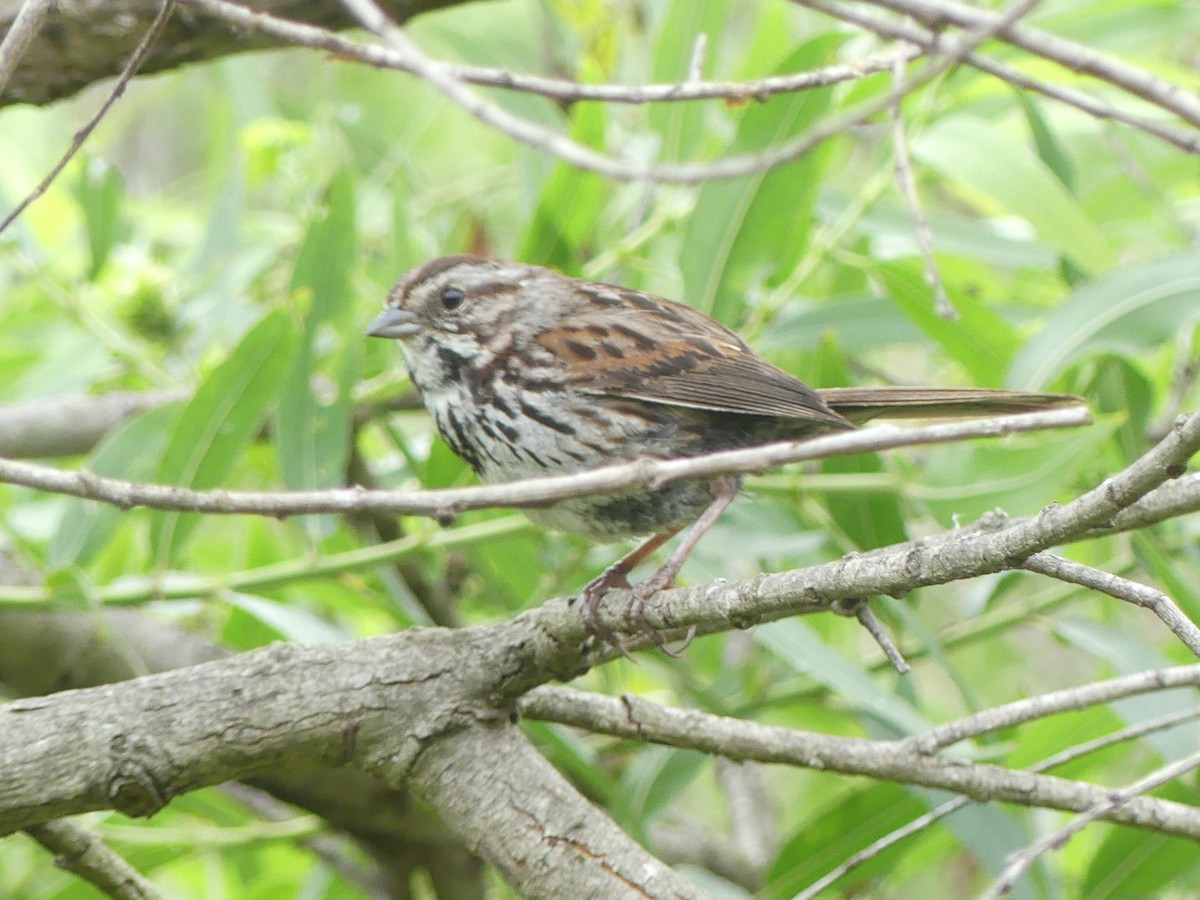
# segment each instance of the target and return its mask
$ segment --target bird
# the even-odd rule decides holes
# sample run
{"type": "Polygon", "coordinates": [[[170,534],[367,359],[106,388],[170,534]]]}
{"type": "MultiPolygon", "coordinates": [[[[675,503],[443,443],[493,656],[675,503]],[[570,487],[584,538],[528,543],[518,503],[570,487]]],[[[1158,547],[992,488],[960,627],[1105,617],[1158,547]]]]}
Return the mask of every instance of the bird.
{"type": "MultiPolygon", "coordinates": [[[[1082,403],[1074,395],[972,388],[846,387],[815,389],[761,357],[732,330],[685,304],[613,284],[576,279],[545,267],[472,255],[449,255],[431,260],[405,273],[389,292],[384,309],[365,330],[368,336],[398,340],[410,378],[444,441],[486,483],[577,472],[641,458],[679,458],[851,430],[876,417],[961,417],[1034,411],[1082,403]]],[[[673,583],[692,549],[737,495],[741,479],[728,475],[649,487],[627,493],[570,498],[525,512],[538,525],[604,542],[639,537],[643,541],[593,579],[582,591],[582,615],[587,631],[625,650],[616,635],[598,620],[598,604],[610,589],[633,589],[623,615],[628,629],[646,631],[663,647],[662,639],[645,619],[645,600],[673,583]],[[682,542],[650,577],[632,588],[627,575],[688,524],[682,542]]]]}

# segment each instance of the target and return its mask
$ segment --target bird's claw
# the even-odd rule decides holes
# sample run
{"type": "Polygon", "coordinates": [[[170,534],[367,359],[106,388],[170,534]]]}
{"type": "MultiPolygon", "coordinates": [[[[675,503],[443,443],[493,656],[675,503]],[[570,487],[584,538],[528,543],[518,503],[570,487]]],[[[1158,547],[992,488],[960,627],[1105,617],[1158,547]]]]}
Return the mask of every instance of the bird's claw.
{"type": "Polygon", "coordinates": [[[622,614],[626,629],[631,634],[645,634],[667,655],[677,657],[689,646],[695,635],[694,626],[689,629],[682,645],[678,650],[669,649],[661,632],[645,617],[646,602],[659,591],[675,586],[675,574],[660,570],[645,581],[632,587],[627,579],[627,572],[616,566],[611,566],[586,586],[581,594],[582,604],[581,614],[586,630],[592,635],[613,647],[632,660],[632,656],[622,637],[599,621],[598,604],[611,589],[625,589],[631,591],[631,596],[622,614]]]}

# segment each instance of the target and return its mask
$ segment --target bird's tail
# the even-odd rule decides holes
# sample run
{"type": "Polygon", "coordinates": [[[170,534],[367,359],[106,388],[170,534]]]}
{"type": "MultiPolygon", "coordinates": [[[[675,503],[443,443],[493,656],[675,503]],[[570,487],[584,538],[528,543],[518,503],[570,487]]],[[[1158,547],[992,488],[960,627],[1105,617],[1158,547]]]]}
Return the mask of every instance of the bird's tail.
{"type": "Polygon", "coordinates": [[[930,418],[984,416],[1039,411],[1086,404],[1078,395],[969,388],[957,389],[891,387],[873,387],[821,388],[817,393],[828,406],[857,425],[878,417],[897,418],[930,418]]]}

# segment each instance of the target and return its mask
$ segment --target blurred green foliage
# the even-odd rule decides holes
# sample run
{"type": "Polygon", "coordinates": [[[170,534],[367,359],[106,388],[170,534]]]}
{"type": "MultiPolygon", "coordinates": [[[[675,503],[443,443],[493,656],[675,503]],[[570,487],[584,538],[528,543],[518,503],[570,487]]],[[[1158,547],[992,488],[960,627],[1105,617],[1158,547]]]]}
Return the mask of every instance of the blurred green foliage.
{"type": "MultiPolygon", "coordinates": [[[[355,433],[353,411],[408,388],[395,346],[360,338],[396,277],[430,256],[471,250],[523,259],[685,300],[739,330],[773,360],[813,383],[975,384],[1072,391],[1092,400],[1099,424],[1084,431],[830,462],[750,479],[747,492],[684,570],[691,580],[751,577],[967,522],[998,506],[1015,517],[1078,494],[1142,453],[1178,410],[1196,408],[1200,198],[1194,160],[1172,146],[959,68],[908,100],[903,113],[940,272],[959,319],[938,317],[896,178],[890,124],[880,119],[768,173],[693,187],[616,184],[506,140],[410,77],[292,51],[241,56],[137,81],[65,173],[0,241],[0,403],[124,389],[187,388],[193,398],[150,413],[112,434],[81,464],[108,475],[205,487],[277,489],[336,486],[358,456],[389,486],[467,484],[471,478],[416,411],[374,418],[355,433]]],[[[900,680],[853,621],[824,616],[699,640],[679,661],[649,654],[635,668],[622,659],[581,679],[582,686],[837,734],[896,736],[977,708],[1187,656],[1147,613],[1031,576],[1004,576],[919,592],[879,607],[917,665],[900,680]]],[[[794,6],[733,0],[648,0],[623,4],[505,0],[423,15],[410,30],[431,53],[467,62],[626,83],[683,79],[699,32],[707,36],[704,76],[724,80],[811,68],[872,53],[873,41],[794,6]]],[[[505,535],[412,554],[423,588],[378,565],[280,581],[267,588],[156,602],[154,613],[188,622],[232,647],[356,637],[429,623],[419,591],[441,591],[473,622],[495,621],[584,583],[622,549],[516,527],[505,535]]],[[[117,582],[186,572],[215,579],[285,560],[319,559],[378,542],[371,527],[326,517],[284,521],[124,512],[0,485],[0,540],[19,548],[52,579],[103,603],[117,582]]],[[[889,73],[764,102],[561,106],[531,95],[487,90],[498,104],[609,152],[694,161],[762,149],[891,86],[889,73]]],[[[294,843],[250,836],[234,847],[205,844],[207,830],[253,823],[237,806],[205,790],[140,826],[148,843],[113,843],[173,897],[358,897],[353,886],[294,843]]],[[[927,792],[800,771],[766,770],[781,847],[761,896],[787,897],[869,842],[941,801],[927,792]]],[[[728,817],[709,759],[531,724],[530,732],[553,760],[640,838],[661,822],[697,821],[720,834],[728,817]]],[[[972,807],[902,843],[840,884],[833,896],[965,896],[989,882],[1009,854],[1060,817],[995,806],[972,807]]],[[[1186,896],[1200,892],[1200,864],[1192,846],[1144,833],[1096,824],[1044,862],[1016,892],[1022,897],[1186,896]]],[[[1041,5],[1043,25],[1181,82],[1200,16],[1183,1],[1147,4],[1061,0],[1041,5]]],[[[33,186],[100,98],[103,85],[66,104],[0,111],[0,198],[7,209],[33,186]]],[[[1196,619],[1197,524],[1184,521],[1074,547],[1079,560],[1170,588],[1196,619]]],[[[1078,718],[1055,718],[972,748],[996,762],[1019,765],[1160,711],[1151,697],[1078,718]]],[[[0,897],[39,899],[93,896],[25,841],[0,843],[0,897]]],[[[1194,728],[1073,763],[1070,777],[1122,785],[1199,736],[1194,728]]],[[[1008,62],[1046,80],[1074,84],[1076,77],[1007,50],[1008,62]]],[[[440,526],[418,518],[400,522],[404,534],[430,536],[440,526]]],[[[459,526],[512,516],[496,511],[466,514],[459,526]]],[[[1176,796],[1197,803],[1194,781],[1176,796]]]]}

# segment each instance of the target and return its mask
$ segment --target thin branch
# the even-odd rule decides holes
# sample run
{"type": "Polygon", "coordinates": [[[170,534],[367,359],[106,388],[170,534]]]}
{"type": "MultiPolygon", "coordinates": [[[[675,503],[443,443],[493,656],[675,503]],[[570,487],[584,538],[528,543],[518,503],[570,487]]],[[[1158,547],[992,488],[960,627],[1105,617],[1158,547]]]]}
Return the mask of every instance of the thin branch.
{"type": "Polygon", "coordinates": [[[716,776],[726,798],[730,822],[730,835],[742,858],[755,876],[756,887],[761,885],[762,877],[778,852],[780,843],[776,828],[774,797],[764,779],[762,768],[754,763],[738,762],[719,757],[715,761],[716,776]]]}
{"type": "Polygon", "coordinates": [[[468,113],[511,138],[554,155],[576,167],[623,181],[659,181],[691,184],[746,175],[767,170],[801,157],[829,139],[889,108],[903,96],[939,76],[998,30],[1018,21],[1038,0],[1018,0],[993,20],[968,31],[939,47],[940,52],[899,91],[894,88],[875,99],[861,104],[807,132],[804,136],[757,154],[731,156],[711,163],[643,164],[600,153],[489,102],[458,78],[452,67],[428,57],[372,0],[341,0],[365,27],[407,59],[411,70],[468,113]]]}
{"type": "MultiPolygon", "coordinates": [[[[897,102],[890,111],[891,116],[896,177],[909,210],[914,226],[914,232],[924,265],[924,278],[934,293],[936,313],[944,319],[951,320],[958,318],[956,312],[950,301],[934,255],[932,233],[919,200],[913,169],[909,153],[901,103],[897,102]]],[[[897,61],[893,69],[894,83],[898,89],[903,87],[905,67],[903,62],[897,61]]]]}
{"type": "MultiPolygon", "coordinates": [[[[858,866],[878,856],[892,846],[956,812],[972,802],[971,798],[960,796],[944,803],[887,834],[851,856],[795,896],[792,900],[814,900],[822,892],[858,866]]],[[[1127,727],[1104,737],[1077,745],[1045,759],[1030,767],[1031,772],[1043,772],[1101,749],[1177,725],[1200,716],[1200,710],[1186,710],[1127,727]]]]}
{"type": "Polygon", "coordinates": [[[1075,72],[1093,76],[1178,116],[1193,125],[1200,128],[1200,96],[1185,90],[1144,70],[1098,52],[1086,46],[1013,21],[1000,24],[1003,15],[948,0],[861,0],[914,18],[936,28],[948,25],[974,29],[990,26],[993,35],[1032,54],[1055,62],[1075,72]]]}
{"type": "MultiPolygon", "coordinates": [[[[436,61],[461,82],[534,94],[565,103],[590,101],[635,104],[722,99],[734,102],[750,100],[764,101],[773,96],[829,86],[891,69],[898,60],[907,61],[919,57],[923,51],[914,47],[852,63],[831,65],[816,70],[733,82],[692,80],[676,83],[639,85],[589,84],[516,72],[506,69],[436,61]]],[[[318,27],[222,0],[178,0],[183,5],[192,6],[238,30],[260,32],[290,43],[328,52],[376,67],[415,73],[410,57],[389,47],[359,42],[318,27]]]]}
{"type": "Polygon", "coordinates": [[[885,425],[797,442],[787,442],[675,460],[640,460],[569,475],[539,478],[478,487],[419,491],[370,491],[359,489],[283,492],[194,491],[185,488],[132,482],[99,476],[85,470],[67,471],[30,463],[0,459],[0,482],[104,502],[126,508],[137,506],[190,512],[284,516],[323,512],[378,511],[401,515],[424,515],[450,521],[464,510],[497,507],[538,507],[567,498],[599,493],[622,493],[688,479],[758,471],[785,464],[842,455],[1005,435],[1037,430],[1081,426],[1091,421],[1087,408],[1073,408],[908,428],[885,425]]]}
{"type": "Polygon", "coordinates": [[[1044,759],[1031,768],[1032,771],[1045,771],[1118,744],[1177,726],[1200,718],[1200,706],[1170,713],[1128,726],[1098,738],[1075,745],[1044,759]]]}
{"type": "Polygon", "coordinates": [[[707,34],[701,33],[696,36],[685,82],[694,83],[701,81],[703,73],[703,65],[706,57],[708,42],[707,34]]]}
{"type": "Polygon", "coordinates": [[[944,724],[918,735],[906,739],[902,742],[920,754],[933,754],[960,741],[1064,712],[1081,710],[1128,697],[1174,688],[1197,686],[1200,673],[1200,665],[1191,665],[1143,672],[1057,691],[991,708],[944,724]]]}
{"type": "Polygon", "coordinates": [[[1156,589],[1050,553],[1039,553],[1027,559],[1022,566],[1027,570],[1092,589],[1151,611],[1196,655],[1200,657],[1200,630],[1170,597],[1156,589]]]}
{"type": "Polygon", "coordinates": [[[123,94],[127,85],[143,63],[166,24],[175,6],[175,0],[163,0],[163,4],[141,41],[132,54],[105,101],[89,121],[74,136],[68,149],[39,185],[17,205],[15,209],[0,223],[0,235],[4,232],[30,204],[42,196],[82,146],[110,109],[123,94]]]}
{"type": "MultiPolygon", "coordinates": [[[[134,606],[154,601],[217,597],[230,592],[253,592],[266,590],[308,579],[322,578],[372,568],[407,557],[422,550],[447,550],[484,544],[527,533],[535,527],[526,517],[513,515],[426,534],[408,535],[394,540],[316,556],[310,555],[244,570],[209,576],[179,573],[164,573],[141,577],[122,578],[118,583],[96,588],[91,597],[98,603],[108,606],[134,606]]],[[[0,608],[54,605],[57,591],[49,586],[0,585],[0,608]]]]}
{"type": "Polygon", "coordinates": [[[880,648],[895,671],[903,676],[912,670],[900,650],[874,614],[866,600],[862,598],[855,598],[849,602],[833,604],[833,611],[841,615],[856,618],[880,648]]]}
{"type": "Polygon", "coordinates": [[[1162,767],[1124,789],[1111,792],[1109,796],[1060,829],[1033,843],[1012,855],[1009,863],[991,888],[982,895],[982,900],[993,900],[1010,892],[1020,878],[1039,857],[1053,849],[1059,849],[1073,836],[1098,819],[1107,817],[1114,811],[1156,788],[1176,779],[1200,766],[1200,751],[1162,767]]]}
{"type": "MultiPolygon", "coordinates": [[[[1016,68],[977,53],[970,53],[963,58],[964,63],[1016,87],[1036,92],[1056,101],[1076,108],[1097,119],[1114,121],[1139,130],[1193,154],[1200,154],[1200,133],[1186,131],[1163,123],[1127,112],[1095,99],[1084,93],[1049,83],[1025,74],[1016,68]]],[[[901,22],[886,20],[865,14],[848,6],[820,0],[792,0],[832,17],[854,24],[881,36],[903,41],[929,52],[939,46],[936,33],[901,22]]]]}
{"type": "Polygon", "coordinates": [[[27,827],[25,832],[55,855],[55,864],[71,872],[91,884],[101,892],[117,900],[166,900],[164,895],[92,831],[66,818],[27,827]]]}
{"type": "Polygon", "coordinates": [[[1177,478],[1162,485],[1113,517],[1111,521],[1091,530],[1091,536],[1139,529],[1168,520],[1200,511],[1200,472],[1177,478]]]}
{"type": "Polygon", "coordinates": [[[0,96],[3,94],[10,78],[30,44],[41,28],[48,13],[54,5],[54,0],[25,0],[11,26],[0,43],[0,96]]]}
{"type": "MultiPolygon", "coordinates": [[[[925,756],[905,749],[905,742],[845,738],[740,720],[689,709],[671,709],[627,694],[615,699],[568,688],[541,686],[525,695],[518,705],[523,716],[625,738],[697,750],[736,759],[790,765],[953,791],[981,801],[999,800],[1022,805],[1084,812],[1107,800],[1109,790],[1094,785],[987,764],[925,756]]],[[[1103,817],[1122,824],[1200,839],[1200,809],[1151,798],[1141,798],[1134,803],[1105,811],[1103,817]]],[[[1200,685],[1200,665],[1167,672],[1183,671],[1189,684],[1200,685]]]]}
{"type": "MultiPolygon", "coordinates": [[[[1177,421],[1170,435],[1129,467],[1067,504],[1046,506],[1038,515],[995,530],[978,530],[928,542],[909,543],[843,558],[835,563],[759,577],[731,593],[714,584],[659,592],[647,607],[647,619],[656,629],[677,634],[679,629],[695,626],[699,635],[725,629],[730,624],[751,624],[828,609],[831,604],[863,596],[898,595],[913,589],[1016,568],[1028,557],[1063,542],[1084,538],[1093,530],[1107,525],[1124,509],[1165,481],[1179,475],[1190,458],[1200,450],[1200,413],[1177,421]]],[[[616,603],[627,599],[622,592],[611,592],[600,605],[600,622],[612,629],[624,627],[616,603]]]]}

